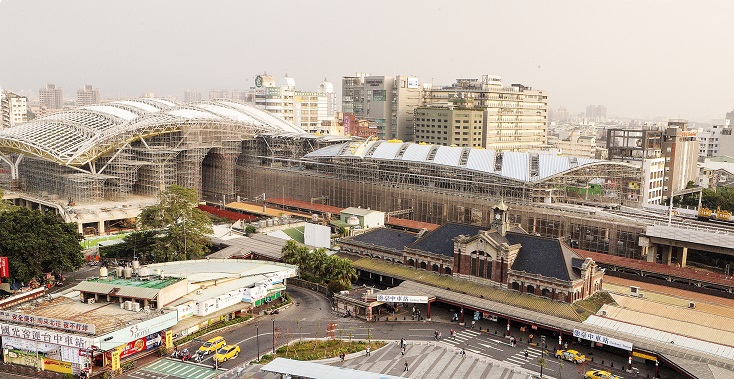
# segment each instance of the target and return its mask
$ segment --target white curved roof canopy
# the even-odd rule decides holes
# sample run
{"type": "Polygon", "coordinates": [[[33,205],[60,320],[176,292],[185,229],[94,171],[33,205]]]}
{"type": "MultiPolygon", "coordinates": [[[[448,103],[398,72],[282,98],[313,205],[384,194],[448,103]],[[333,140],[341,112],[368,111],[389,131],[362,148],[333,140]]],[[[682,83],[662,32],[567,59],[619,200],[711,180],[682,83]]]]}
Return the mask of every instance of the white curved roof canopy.
{"type": "Polygon", "coordinates": [[[472,148],[421,144],[411,142],[397,143],[382,141],[369,140],[364,142],[354,142],[328,146],[305,155],[306,159],[333,158],[353,158],[364,159],[397,160],[459,168],[495,175],[523,182],[535,182],[544,180],[556,175],[580,168],[595,165],[616,165],[635,168],[630,164],[577,157],[561,156],[546,154],[511,152],[497,152],[493,150],[472,148]],[[538,165],[532,164],[538,169],[530,169],[533,159],[538,165]]]}
{"type": "Polygon", "coordinates": [[[15,152],[41,157],[65,165],[80,166],[92,161],[108,152],[125,144],[148,136],[179,131],[187,125],[199,122],[215,126],[220,125],[229,129],[233,127],[252,132],[253,135],[263,133],[304,134],[304,130],[256,107],[232,100],[218,100],[187,104],[177,104],[167,100],[147,98],[116,101],[64,111],[39,118],[12,128],[0,130],[0,151],[15,152]]]}

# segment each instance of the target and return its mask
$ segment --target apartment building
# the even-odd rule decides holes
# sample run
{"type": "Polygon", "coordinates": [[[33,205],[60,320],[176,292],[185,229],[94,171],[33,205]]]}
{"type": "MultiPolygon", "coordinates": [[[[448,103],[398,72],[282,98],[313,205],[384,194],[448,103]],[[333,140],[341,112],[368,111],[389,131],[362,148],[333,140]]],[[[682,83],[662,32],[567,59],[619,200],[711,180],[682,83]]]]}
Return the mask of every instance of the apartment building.
{"type": "Polygon", "coordinates": [[[356,127],[358,122],[364,120],[370,124],[370,128],[375,129],[377,138],[382,139],[398,139],[411,142],[414,138],[413,120],[414,111],[422,102],[422,88],[417,77],[405,76],[374,76],[363,73],[357,73],[356,76],[342,77],[342,109],[345,118],[351,119],[350,114],[354,116],[356,123],[344,132],[353,135],[352,129],[356,127]]]}
{"type": "Polygon", "coordinates": [[[666,201],[675,193],[686,188],[689,181],[697,182],[697,166],[699,150],[699,143],[697,139],[697,131],[693,130],[689,130],[687,120],[669,120],[668,125],[663,134],[663,141],[662,146],[665,159],[665,170],[663,196],[666,201]]]}
{"type": "Polygon", "coordinates": [[[430,87],[424,90],[424,105],[446,104],[452,99],[461,98],[474,100],[474,108],[485,111],[486,117],[486,128],[483,144],[486,148],[501,151],[525,151],[547,147],[548,115],[547,95],[544,91],[536,90],[521,84],[513,84],[509,87],[503,86],[499,76],[484,75],[481,79],[457,79],[455,83],[449,86],[430,87]]]}
{"type": "Polygon", "coordinates": [[[95,89],[92,85],[85,85],[84,88],[77,91],[76,106],[86,106],[101,103],[101,99],[99,89],[95,89]]]}
{"type": "Polygon", "coordinates": [[[47,84],[45,88],[39,89],[39,106],[49,109],[62,109],[64,104],[63,91],[61,88],[57,88],[54,84],[47,84]]]}
{"type": "Polygon", "coordinates": [[[195,89],[191,90],[192,89],[189,89],[184,92],[184,102],[189,103],[198,102],[202,100],[201,93],[199,90],[195,89]]]}
{"type": "Polygon", "coordinates": [[[0,129],[4,128],[8,128],[27,121],[28,113],[28,104],[27,97],[18,95],[12,92],[2,90],[0,93],[0,110],[1,120],[0,129]]]}
{"type": "Polygon", "coordinates": [[[450,106],[442,107],[419,107],[415,109],[415,142],[420,142],[438,145],[482,148],[484,140],[485,118],[485,111],[475,109],[471,99],[456,99],[450,106]]]}

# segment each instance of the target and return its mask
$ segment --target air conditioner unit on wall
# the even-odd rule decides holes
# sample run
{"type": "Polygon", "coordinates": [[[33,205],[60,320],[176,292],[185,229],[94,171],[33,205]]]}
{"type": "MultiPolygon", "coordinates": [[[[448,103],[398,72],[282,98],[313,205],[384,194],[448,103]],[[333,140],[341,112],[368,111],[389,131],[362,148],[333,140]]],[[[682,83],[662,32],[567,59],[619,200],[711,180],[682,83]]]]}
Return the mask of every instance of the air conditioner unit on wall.
{"type": "Polygon", "coordinates": [[[695,302],[691,302],[693,301],[689,302],[688,308],[691,308],[692,309],[696,307],[695,302]]]}
{"type": "Polygon", "coordinates": [[[94,299],[96,298],[89,298],[87,301],[88,304],[94,304],[96,300],[94,299]]]}

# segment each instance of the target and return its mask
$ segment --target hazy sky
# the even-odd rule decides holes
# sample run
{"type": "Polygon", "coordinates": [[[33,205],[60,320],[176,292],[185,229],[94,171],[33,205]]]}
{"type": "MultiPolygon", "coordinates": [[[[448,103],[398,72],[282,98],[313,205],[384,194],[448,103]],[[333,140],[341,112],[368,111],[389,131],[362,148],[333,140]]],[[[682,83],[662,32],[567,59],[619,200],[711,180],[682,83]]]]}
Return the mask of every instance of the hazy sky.
{"type": "Polygon", "coordinates": [[[76,90],[87,84],[100,88],[104,96],[136,97],[145,92],[182,97],[186,88],[198,88],[205,99],[210,89],[245,89],[253,85],[254,76],[264,71],[279,78],[287,74],[295,79],[299,90],[315,90],[325,76],[340,90],[341,77],[363,71],[377,75],[417,75],[424,83],[449,84],[459,77],[479,78],[483,74],[501,75],[505,84],[520,83],[548,91],[550,107],[564,106],[574,112],[582,112],[588,104],[606,104],[610,115],[685,118],[706,122],[734,109],[734,33],[731,27],[734,1],[669,0],[559,1],[412,1],[392,0],[340,1],[90,0],[0,0],[0,86],[13,91],[32,90],[34,96],[47,81],[63,87],[66,97],[75,97],[76,90]]]}

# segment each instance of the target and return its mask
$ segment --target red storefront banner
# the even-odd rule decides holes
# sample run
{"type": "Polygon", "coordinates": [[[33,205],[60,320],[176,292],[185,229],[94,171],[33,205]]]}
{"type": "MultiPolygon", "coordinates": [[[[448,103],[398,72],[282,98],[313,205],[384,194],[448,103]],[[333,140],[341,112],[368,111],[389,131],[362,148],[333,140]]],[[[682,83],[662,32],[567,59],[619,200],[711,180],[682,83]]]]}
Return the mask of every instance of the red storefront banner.
{"type": "Polygon", "coordinates": [[[8,278],[9,276],[9,266],[8,257],[0,257],[0,278],[8,278]]]}

